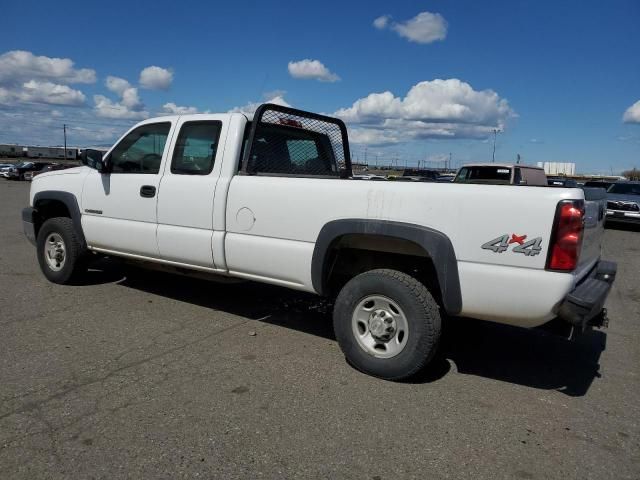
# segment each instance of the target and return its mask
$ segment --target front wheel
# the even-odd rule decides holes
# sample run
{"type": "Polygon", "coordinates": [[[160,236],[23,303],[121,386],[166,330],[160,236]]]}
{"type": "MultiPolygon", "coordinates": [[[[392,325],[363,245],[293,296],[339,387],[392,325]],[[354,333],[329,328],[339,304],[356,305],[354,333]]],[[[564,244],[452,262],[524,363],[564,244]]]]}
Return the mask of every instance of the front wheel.
{"type": "Polygon", "coordinates": [[[441,320],[437,303],[424,285],[416,279],[404,273],[394,270],[380,269],[366,272],[355,277],[346,284],[337,297],[334,310],[334,327],[337,340],[348,361],[362,372],[390,380],[401,380],[413,376],[427,365],[436,352],[441,332],[441,320]]]}
{"type": "Polygon", "coordinates": [[[37,239],[37,255],[41,270],[47,279],[54,283],[63,284],[71,283],[86,270],[86,251],[76,233],[72,220],[66,217],[57,217],[46,220],[38,232],[37,239]]]}

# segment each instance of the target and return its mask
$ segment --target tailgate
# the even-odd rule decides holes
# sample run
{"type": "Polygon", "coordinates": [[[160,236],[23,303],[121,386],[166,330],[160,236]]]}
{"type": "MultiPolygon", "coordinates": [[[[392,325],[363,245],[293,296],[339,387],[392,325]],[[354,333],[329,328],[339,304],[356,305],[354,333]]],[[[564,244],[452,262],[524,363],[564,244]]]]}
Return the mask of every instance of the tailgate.
{"type": "Polygon", "coordinates": [[[584,188],[585,202],[585,217],[583,241],[576,274],[579,279],[588,274],[600,257],[602,243],[604,232],[604,225],[606,209],[606,190],[599,188],[584,188]]]}

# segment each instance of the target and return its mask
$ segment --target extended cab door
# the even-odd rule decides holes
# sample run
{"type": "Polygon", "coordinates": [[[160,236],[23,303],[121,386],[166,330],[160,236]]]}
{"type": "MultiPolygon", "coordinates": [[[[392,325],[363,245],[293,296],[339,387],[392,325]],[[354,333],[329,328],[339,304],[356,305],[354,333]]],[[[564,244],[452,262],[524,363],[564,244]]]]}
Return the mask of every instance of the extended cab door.
{"type": "Polygon", "coordinates": [[[82,195],[82,226],[88,245],[93,248],[157,258],[159,254],[156,237],[157,219],[156,213],[158,193],[161,175],[161,167],[166,160],[168,139],[172,130],[172,121],[150,122],[137,127],[124,136],[107,155],[106,160],[110,166],[109,173],[101,173],[93,169],[86,178],[82,195]]]}
{"type": "Polygon", "coordinates": [[[199,115],[197,116],[181,116],[177,124],[170,151],[172,152],[166,163],[158,197],[158,226],[157,233],[159,252],[162,260],[209,268],[215,268],[212,243],[214,232],[214,197],[221,167],[226,136],[229,126],[228,115],[199,115]]]}

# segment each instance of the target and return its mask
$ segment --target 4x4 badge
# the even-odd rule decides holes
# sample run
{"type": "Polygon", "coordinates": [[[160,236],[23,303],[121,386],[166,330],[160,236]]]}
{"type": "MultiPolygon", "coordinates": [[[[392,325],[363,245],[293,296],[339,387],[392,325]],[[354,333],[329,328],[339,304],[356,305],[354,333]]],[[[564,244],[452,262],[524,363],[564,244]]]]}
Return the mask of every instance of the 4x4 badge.
{"type": "Polygon", "coordinates": [[[520,253],[529,256],[534,256],[539,254],[542,250],[542,238],[538,237],[525,242],[527,235],[506,234],[488,241],[481,246],[482,249],[490,250],[496,253],[502,253],[508,250],[509,246],[512,244],[516,244],[512,250],[515,253],[520,253]]]}

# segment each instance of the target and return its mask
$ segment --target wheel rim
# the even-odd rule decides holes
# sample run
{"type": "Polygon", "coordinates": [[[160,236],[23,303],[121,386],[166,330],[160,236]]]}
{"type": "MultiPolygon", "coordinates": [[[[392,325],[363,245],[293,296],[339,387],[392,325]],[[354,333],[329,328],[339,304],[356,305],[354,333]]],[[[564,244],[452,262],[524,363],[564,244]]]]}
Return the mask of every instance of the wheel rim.
{"type": "Polygon", "coordinates": [[[47,237],[44,246],[44,257],[49,268],[54,271],[59,271],[64,267],[66,259],[66,246],[60,234],[56,233],[50,233],[47,237]]]}
{"type": "Polygon", "coordinates": [[[407,318],[398,304],[390,298],[380,295],[371,295],[362,299],[355,309],[352,318],[352,327],[353,333],[360,347],[370,355],[380,358],[390,358],[399,354],[405,347],[408,341],[409,333],[407,318]]]}

